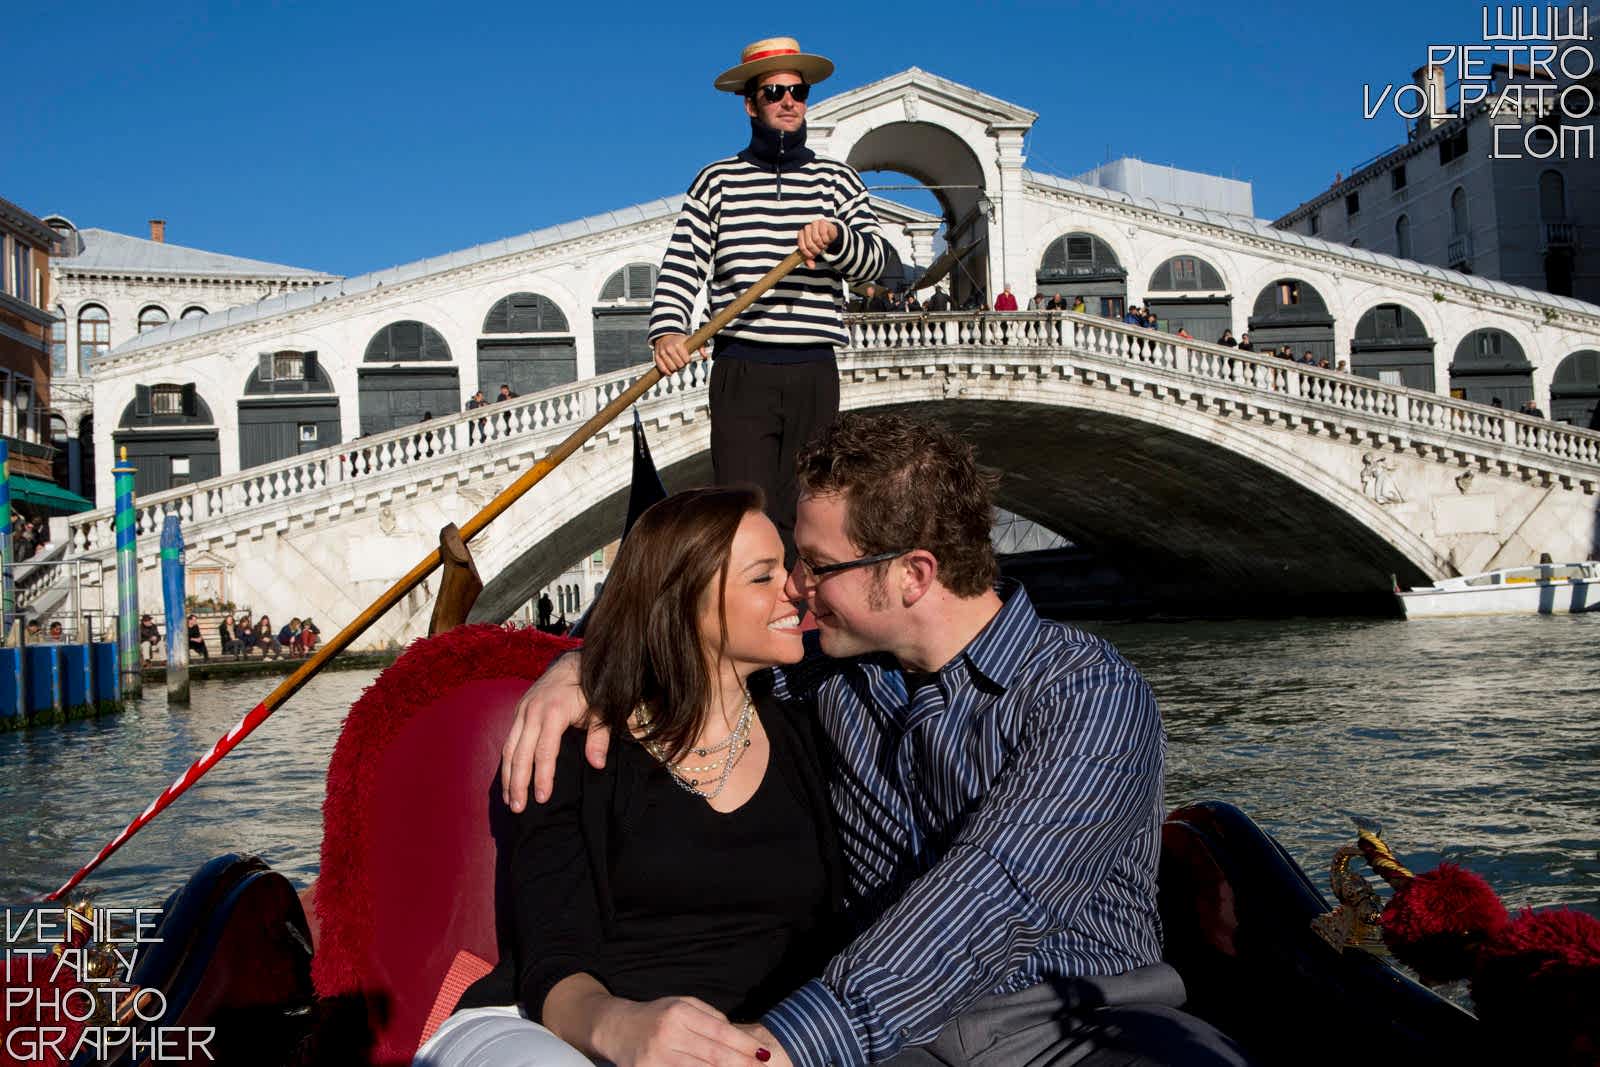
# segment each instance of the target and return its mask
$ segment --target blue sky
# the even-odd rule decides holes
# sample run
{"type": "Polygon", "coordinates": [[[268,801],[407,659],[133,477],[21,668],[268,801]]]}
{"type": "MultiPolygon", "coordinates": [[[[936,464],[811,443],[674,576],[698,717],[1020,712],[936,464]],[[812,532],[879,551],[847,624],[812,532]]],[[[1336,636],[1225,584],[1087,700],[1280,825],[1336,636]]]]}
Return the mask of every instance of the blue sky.
{"type": "Polygon", "coordinates": [[[150,217],[164,217],[173,243],[352,275],[681,191],[702,163],[742,146],[748,131],[737,99],[709,86],[749,40],[782,33],[834,59],[839,69],[817,98],[915,65],[1039,112],[1027,149],[1031,168],[1071,176],[1121,154],[1252,181],[1257,215],[1278,215],[1405,136],[1400,118],[1362,119],[1362,85],[1406,81],[1431,44],[1481,40],[1481,6],[1459,3],[1352,3],[1330,7],[1240,3],[1193,4],[1168,11],[1120,3],[684,5],[322,3],[147,5],[84,3],[9,12],[8,29],[35,32],[37,47],[9,51],[6,147],[0,155],[0,194],[37,214],[62,213],[79,224],[143,235],[150,217]]]}

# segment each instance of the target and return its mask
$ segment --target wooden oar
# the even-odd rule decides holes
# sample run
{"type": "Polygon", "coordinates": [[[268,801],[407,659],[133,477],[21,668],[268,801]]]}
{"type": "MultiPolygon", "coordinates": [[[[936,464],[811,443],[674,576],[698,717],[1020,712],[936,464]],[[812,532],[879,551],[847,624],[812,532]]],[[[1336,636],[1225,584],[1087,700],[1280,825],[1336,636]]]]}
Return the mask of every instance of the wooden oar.
{"type": "MultiPolygon", "coordinates": [[[[338,654],[441,565],[440,550],[436,548],[281,683],[181,775],[99,853],[45,900],[58,900],[196,782],[315,675],[334,656],[338,654]]],[[[662,378],[659,369],[652,366],[643,376],[499,494],[459,528],[462,540],[468,542],[597,433],[630,407],[662,378]]],[[[788,256],[684,342],[690,353],[698,350],[748,306],[763,295],[804,260],[798,250],[788,256]]]]}

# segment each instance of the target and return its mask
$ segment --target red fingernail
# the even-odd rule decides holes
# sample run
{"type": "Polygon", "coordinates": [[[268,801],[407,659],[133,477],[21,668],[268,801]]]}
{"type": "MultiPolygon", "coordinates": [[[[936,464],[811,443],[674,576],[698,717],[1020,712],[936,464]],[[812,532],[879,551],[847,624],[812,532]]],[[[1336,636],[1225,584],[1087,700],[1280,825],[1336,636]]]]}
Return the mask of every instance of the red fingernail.
{"type": "Polygon", "coordinates": [[[757,1060],[764,1063],[770,1060],[771,1054],[768,1049],[761,1047],[756,1050],[755,1056],[757,1060]]]}

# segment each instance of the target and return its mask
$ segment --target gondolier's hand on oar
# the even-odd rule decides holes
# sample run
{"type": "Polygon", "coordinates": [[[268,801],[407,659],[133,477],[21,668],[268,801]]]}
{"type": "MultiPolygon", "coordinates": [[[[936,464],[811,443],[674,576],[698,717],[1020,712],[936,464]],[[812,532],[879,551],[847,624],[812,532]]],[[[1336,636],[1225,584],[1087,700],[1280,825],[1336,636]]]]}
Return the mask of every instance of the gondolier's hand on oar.
{"type": "Polygon", "coordinates": [[[585,748],[587,759],[597,769],[603,769],[610,740],[610,728],[588,718],[588,706],[580,684],[581,652],[570,652],[558,658],[518,701],[515,717],[502,750],[501,777],[503,800],[514,811],[521,812],[526,804],[529,782],[534,782],[534,801],[543,804],[551,795],[562,736],[569,727],[587,726],[589,732],[585,748]]]}
{"type": "Polygon", "coordinates": [[[801,254],[807,267],[814,269],[816,258],[823,255],[840,236],[839,226],[826,219],[818,219],[801,228],[797,240],[797,249],[801,254]]]}
{"type": "Polygon", "coordinates": [[[698,353],[691,353],[686,345],[687,337],[681,334],[665,334],[656,340],[653,347],[653,359],[656,366],[664,375],[673,373],[685,366],[695,357],[704,358],[709,357],[709,345],[701,347],[698,353]]]}

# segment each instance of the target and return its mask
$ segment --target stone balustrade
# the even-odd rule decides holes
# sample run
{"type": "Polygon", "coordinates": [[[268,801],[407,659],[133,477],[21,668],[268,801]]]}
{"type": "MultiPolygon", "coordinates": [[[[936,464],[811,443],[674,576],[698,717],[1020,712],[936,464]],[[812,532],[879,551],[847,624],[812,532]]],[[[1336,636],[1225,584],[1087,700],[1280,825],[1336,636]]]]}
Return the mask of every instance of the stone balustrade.
{"type": "MultiPolygon", "coordinates": [[[[1287,419],[1361,419],[1368,433],[1375,420],[1406,438],[1460,456],[1467,450],[1593,491],[1600,474],[1600,434],[1368,379],[1084,315],[1057,312],[963,313],[846,316],[851,345],[840,357],[845,377],[864,373],[961,374],[976,377],[1016,363],[1156,384],[1175,393],[1223,389],[1265,411],[1281,411],[1287,419]]],[[[630,385],[647,367],[640,366],[432,420],[142,498],[136,507],[139,536],[157,537],[166,512],[180,515],[190,544],[271,523],[287,524],[290,515],[375,496],[386,499],[493,462],[520,464],[547,452],[630,385]]],[[[646,421],[688,417],[703,404],[710,364],[697,362],[656,384],[639,403],[646,421]]],[[[111,508],[72,517],[70,555],[109,555],[114,549],[111,508]]]]}

